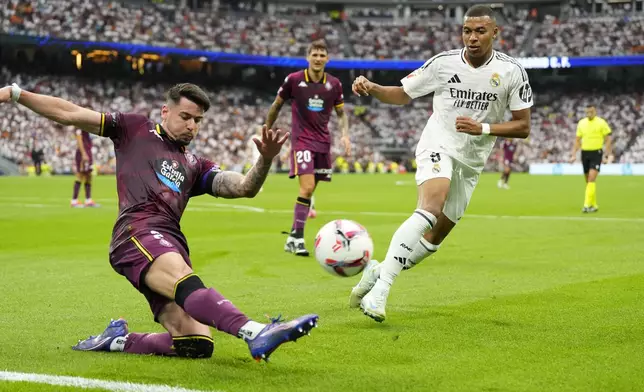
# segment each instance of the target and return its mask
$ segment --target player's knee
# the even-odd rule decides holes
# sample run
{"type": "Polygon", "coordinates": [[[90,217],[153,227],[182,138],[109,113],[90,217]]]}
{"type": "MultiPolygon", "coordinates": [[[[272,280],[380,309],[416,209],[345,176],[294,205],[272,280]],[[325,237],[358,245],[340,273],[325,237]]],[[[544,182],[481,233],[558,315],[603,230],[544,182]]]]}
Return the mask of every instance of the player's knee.
{"type": "Polygon", "coordinates": [[[208,358],[212,357],[214,349],[214,343],[211,337],[200,335],[191,335],[189,336],[173,337],[173,344],[175,352],[179,357],[195,359],[208,358]]]}
{"type": "Polygon", "coordinates": [[[301,186],[299,192],[299,196],[310,200],[313,195],[315,187],[314,185],[312,186],[304,185],[306,186],[301,186]]]}
{"type": "Polygon", "coordinates": [[[198,276],[194,274],[190,274],[180,279],[179,279],[175,285],[174,292],[174,298],[176,303],[182,308],[184,308],[184,304],[186,299],[194,292],[201,289],[205,289],[206,287],[198,276]]]}
{"type": "Polygon", "coordinates": [[[418,205],[418,209],[423,210],[431,214],[435,217],[438,217],[442,211],[444,203],[439,201],[434,200],[430,200],[428,201],[424,201],[418,205]]]}

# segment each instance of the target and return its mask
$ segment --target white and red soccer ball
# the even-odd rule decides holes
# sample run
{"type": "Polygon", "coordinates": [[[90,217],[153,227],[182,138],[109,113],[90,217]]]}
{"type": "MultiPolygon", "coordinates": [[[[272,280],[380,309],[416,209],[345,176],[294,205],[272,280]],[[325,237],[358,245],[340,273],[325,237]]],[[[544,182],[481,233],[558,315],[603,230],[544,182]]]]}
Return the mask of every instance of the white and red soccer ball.
{"type": "Polygon", "coordinates": [[[329,222],[320,229],[315,238],[315,257],[324,270],[334,275],[345,277],[353,276],[361,272],[370,260],[373,255],[374,246],[371,237],[365,228],[356,222],[349,220],[340,219],[329,222]]]}

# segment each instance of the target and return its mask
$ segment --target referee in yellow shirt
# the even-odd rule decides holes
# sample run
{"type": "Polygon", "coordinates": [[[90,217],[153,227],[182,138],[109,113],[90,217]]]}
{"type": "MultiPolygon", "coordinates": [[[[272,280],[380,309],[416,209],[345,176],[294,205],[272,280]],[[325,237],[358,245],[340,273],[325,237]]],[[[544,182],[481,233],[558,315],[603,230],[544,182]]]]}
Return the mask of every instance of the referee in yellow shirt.
{"type": "Polygon", "coordinates": [[[571,163],[575,162],[577,150],[581,147],[581,156],[586,182],[584,205],[582,212],[587,213],[597,212],[598,208],[596,197],[596,179],[599,172],[602,162],[609,163],[613,161],[614,157],[612,153],[611,133],[611,129],[605,120],[597,115],[595,107],[590,106],[585,109],[586,117],[578,122],[575,141],[570,160],[571,163]],[[604,157],[604,144],[606,151],[606,157],[604,157]]]}

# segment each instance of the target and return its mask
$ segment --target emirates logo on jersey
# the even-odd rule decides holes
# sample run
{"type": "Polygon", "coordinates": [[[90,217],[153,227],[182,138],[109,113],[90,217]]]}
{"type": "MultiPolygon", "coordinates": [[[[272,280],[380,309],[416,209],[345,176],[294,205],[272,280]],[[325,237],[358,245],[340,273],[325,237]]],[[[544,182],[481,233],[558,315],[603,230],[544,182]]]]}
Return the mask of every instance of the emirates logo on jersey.
{"type": "Polygon", "coordinates": [[[169,159],[160,159],[155,162],[155,170],[158,180],[176,193],[181,193],[181,187],[187,176],[186,172],[182,165],[178,161],[169,159]]]}

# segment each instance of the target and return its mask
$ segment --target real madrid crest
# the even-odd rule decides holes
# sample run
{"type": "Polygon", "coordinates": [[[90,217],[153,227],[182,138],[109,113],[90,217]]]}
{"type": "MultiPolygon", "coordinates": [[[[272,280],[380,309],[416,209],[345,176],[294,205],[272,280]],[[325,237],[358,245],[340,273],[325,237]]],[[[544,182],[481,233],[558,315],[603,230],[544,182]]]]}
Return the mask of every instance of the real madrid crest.
{"type": "Polygon", "coordinates": [[[490,85],[493,87],[499,87],[501,83],[500,75],[497,73],[493,73],[490,80],[490,85]]]}

